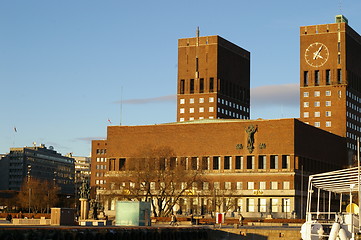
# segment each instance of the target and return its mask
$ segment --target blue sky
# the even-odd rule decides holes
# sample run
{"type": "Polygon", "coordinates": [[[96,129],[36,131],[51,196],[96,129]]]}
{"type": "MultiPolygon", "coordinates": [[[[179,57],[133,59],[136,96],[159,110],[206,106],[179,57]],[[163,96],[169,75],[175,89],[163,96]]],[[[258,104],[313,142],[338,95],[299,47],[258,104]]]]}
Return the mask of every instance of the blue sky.
{"type": "Polygon", "coordinates": [[[59,153],[88,156],[90,152],[90,140],[105,138],[109,118],[114,126],[122,120],[122,125],[144,125],[176,121],[176,103],[175,99],[177,72],[177,39],[195,36],[196,26],[200,27],[201,36],[219,35],[251,52],[251,119],[299,117],[298,83],[299,79],[299,26],[332,23],[336,14],[343,13],[349,20],[349,25],[361,33],[361,21],[360,16],[361,4],[360,0],[278,1],[255,0],[251,1],[235,0],[161,1],[81,0],[0,0],[0,153],[7,153],[10,147],[30,146],[34,142],[52,145],[59,153]]]}

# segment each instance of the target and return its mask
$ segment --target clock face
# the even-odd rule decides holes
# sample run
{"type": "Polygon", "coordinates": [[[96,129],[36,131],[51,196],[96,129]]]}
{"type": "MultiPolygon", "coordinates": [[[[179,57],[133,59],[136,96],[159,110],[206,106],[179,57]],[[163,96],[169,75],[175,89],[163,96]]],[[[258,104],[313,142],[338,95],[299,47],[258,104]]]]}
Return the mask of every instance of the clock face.
{"type": "Polygon", "coordinates": [[[323,65],[327,62],[329,55],[329,53],[328,48],[322,43],[316,42],[311,44],[310,44],[308,48],[306,49],[305,54],[305,59],[308,64],[313,67],[319,67],[323,65]]]}

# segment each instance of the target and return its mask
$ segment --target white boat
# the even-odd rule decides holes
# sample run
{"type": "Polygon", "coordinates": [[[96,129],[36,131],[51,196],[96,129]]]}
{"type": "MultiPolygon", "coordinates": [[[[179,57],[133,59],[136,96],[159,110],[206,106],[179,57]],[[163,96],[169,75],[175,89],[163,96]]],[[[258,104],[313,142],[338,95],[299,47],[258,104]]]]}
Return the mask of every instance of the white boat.
{"type": "Polygon", "coordinates": [[[360,168],[358,167],[317,174],[309,176],[308,190],[306,212],[306,222],[302,225],[301,232],[302,239],[307,240],[325,239],[334,240],[338,239],[343,240],[349,240],[354,239],[359,234],[361,221],[359,221],[360,213],[360,208],[357,206],[360,205],[360,178],[360,168]],[[354,203],[352,199],[358,196],[358,205],[354,203]]]}

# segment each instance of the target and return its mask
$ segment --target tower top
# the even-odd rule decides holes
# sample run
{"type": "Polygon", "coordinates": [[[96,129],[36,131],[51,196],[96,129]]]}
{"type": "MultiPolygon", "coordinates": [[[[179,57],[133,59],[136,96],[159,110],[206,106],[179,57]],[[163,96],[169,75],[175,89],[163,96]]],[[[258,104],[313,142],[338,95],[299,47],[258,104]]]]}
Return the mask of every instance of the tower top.
{"type": "Polygon", "coordinates": [[[338,23],[343,23],[343,22],[348,24],[348,19],[343,15],[336,15],[335,18],[335,22],[338,23]]]}

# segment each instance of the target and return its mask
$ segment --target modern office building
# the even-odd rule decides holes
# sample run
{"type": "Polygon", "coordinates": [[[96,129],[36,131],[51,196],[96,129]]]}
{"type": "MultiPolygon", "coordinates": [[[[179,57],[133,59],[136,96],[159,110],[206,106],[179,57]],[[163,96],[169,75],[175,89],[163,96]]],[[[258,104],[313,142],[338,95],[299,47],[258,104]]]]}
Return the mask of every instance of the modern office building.
{"type": "Polygon", "coordinates": [[[57,185],[60,189],[60,193],[64,195],[74,195],[74,159],[70,157],[64,156],[54,150],[52,146],[48,148],[43,144],[37,146],[34,142],[34,146],[30,147],[14,148],[10,148],[10,151],[2,160],[5,167],[0,169],[1,176],[5,176],[8,180],[7,185],[3,190],[12,190],[19,191],[24,180],[28,178],[34,178],[42,180],[46,180],[57,185]]]}
{"type": "Polygon", "coordinates": [[[178,44],[178,82],[177,105],[177,121],[184,121],[204,119],[215,119],[219,118],[234,119],[249,119],[250,115],[250,53],[242,48],[226,40],[219,36],[210,36],[200,37],[198,32],[197,37],[191,38],[179,39],[178,44]]]}
{"type": "Polygon", "coordinates": [[[350,151],[350,161],[352,155],[356,150],[356,139],[361,136],[361,36],[348,25],[348,21],[343,15],[337,15],[335,23],[300,27],[300,114],[301,120],[314,126],[341,136],[347,138],[347,146],[350,151]]]}
{"type": "MultiPolygon", "coordinates": [[[[114,211],[114,200],[131,199],[129,192],[123,191],[121,196],[112,188],[111,177],[125,175],[132,171],[132,161],[140,151],[154,145],[169,147],[175,155],[166,159],[163,166],[180,165],[189,171],[201,170],[205,179],[192,186],[192,191],[181,197],[178,204],[183,213],[207,214],[211,211],[237,212],[246,217],[255,217],[259,218],[272,217],[277,218],[304,217],[308,175],[343,168],[351,163],[356,140],[360,132],[361,95],[359,90],[361,73],[361,38],[348,24],[345,17],[337,16],[336,23],[301,27],[300,62],[301,119],[249,120],[249,52],[217,36],[180,39],[178,46],[178,73],[177,122],[147,126],[108,126],[106,140],[93,140],[92,145],[91,187],[99,189],[96,193],[103,196],[106,211],[110,214],[114,211]],[[217,199],[229,199],[217,205],[217,199]]],[[[116,185],[121,188],[130,184],[131,180],[116,185]]],[[[153,189],[161,187],[163,183],[153,183],[153,189]]]]}

